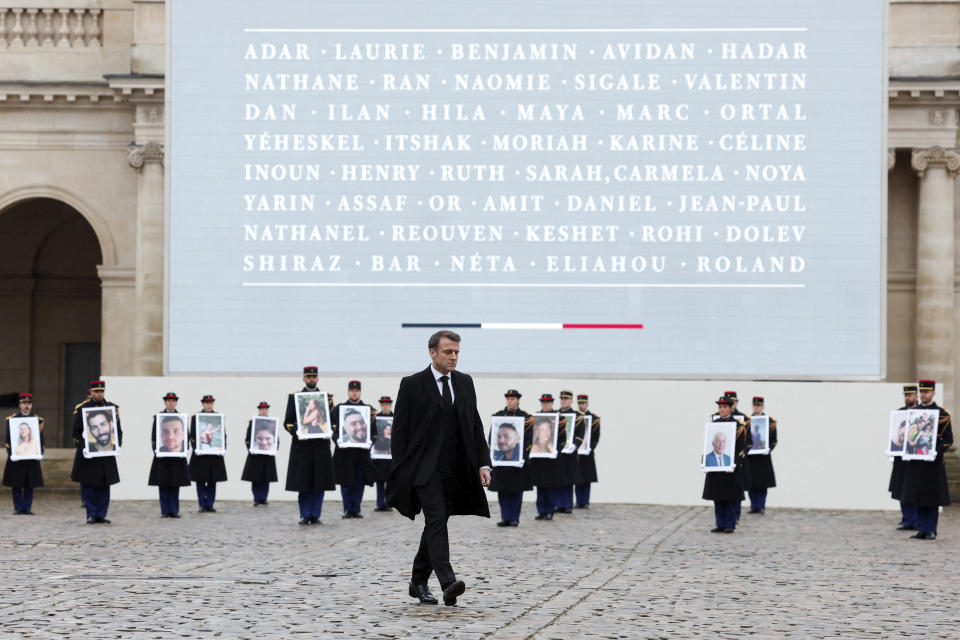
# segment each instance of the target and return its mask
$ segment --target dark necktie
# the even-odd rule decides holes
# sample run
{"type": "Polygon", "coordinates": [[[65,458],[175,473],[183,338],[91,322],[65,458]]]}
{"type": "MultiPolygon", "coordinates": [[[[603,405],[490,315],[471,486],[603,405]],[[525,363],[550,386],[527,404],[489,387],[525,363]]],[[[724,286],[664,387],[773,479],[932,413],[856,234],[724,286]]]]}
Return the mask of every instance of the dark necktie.
{"type": "Polygon", "coordinates": [[[448,383],[449,377],[445,375],[439,378],[443,385],[442,396],[442,402],[446,408],[451,408],[453,404],[452,393],[448,383]]]}

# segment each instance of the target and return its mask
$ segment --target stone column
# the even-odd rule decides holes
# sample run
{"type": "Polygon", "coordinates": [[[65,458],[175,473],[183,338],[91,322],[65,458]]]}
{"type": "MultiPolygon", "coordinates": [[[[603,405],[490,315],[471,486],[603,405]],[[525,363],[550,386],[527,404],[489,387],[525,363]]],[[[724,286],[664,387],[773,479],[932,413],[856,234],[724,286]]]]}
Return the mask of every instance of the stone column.
{"type": "Polygon", "coordinates": [[[941,403],[953,406],[954,283],[954,179],[960,171],[960,155],[955,151],[937,147],[913,150],[911,164],[920,178],[918,210],[918,239],[916,293],[917,306],[916,325],[916,373],[918,378],[933,378],[942,383],[945,390],[941,403]]]}
{"type": "Polygon", "coordinates": [[[124,376],[133,375],[134,345],[134,335],[129,328],[130,309],[135,308],[135,287],[136,277],[134,269],[119,267],[108,267],[102,265],[98,267],[98,275],[101,281],[102,309],[101,325],[102,345],[101,359],[102,365],[101,376],[124,376]]]}
{"type": "Polygon", "coordinates": [[[128,158],[131,166],[139,172],[137,199],[136,266],[135,305],[136,311],[134,347],[134,375],[157,376],[162,375],[163,338],[164,202],[164,174],[163,170],[164,148],[162,144],[152,141],[142,145],[131,145],[128,158]]]}

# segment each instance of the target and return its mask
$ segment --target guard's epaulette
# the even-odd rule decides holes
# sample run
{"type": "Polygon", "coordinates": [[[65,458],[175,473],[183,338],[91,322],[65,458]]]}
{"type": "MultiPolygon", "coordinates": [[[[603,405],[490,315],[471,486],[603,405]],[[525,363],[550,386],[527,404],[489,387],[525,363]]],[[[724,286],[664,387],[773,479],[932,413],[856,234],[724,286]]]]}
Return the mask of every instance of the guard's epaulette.
{"type": "Polygon", "coordinates": [[[89,401],[89,398],[88,398],[76,404],[74,408],[74,413],[75,413],[85,404],[89,401]]]}
{"type": "Polygon", "coordinates": [[[14,413],[12,413],[8,416],[6,416],[5,420],[10,420],[8,419],[14,418],[18,415],[15,411],[14,413]]]}

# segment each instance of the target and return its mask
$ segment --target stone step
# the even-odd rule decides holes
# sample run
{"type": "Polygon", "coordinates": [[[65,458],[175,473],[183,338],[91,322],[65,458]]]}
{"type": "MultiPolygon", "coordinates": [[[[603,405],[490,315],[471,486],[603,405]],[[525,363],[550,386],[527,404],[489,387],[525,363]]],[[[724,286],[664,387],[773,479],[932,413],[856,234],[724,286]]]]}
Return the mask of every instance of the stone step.
{"type": "MultiPolygon", "coordinates": [[[[79,485],[70,480],[70,474],[72,467],[75,453],[75,449],[55,448],[45,448],[42,463],[42,470],[45,487],[37,490],[49,493],[79,493],[79,485]]],[[[7,460],[6,452],[2,451],[0,455],[0,466],[5,465],[7,460]]]]}

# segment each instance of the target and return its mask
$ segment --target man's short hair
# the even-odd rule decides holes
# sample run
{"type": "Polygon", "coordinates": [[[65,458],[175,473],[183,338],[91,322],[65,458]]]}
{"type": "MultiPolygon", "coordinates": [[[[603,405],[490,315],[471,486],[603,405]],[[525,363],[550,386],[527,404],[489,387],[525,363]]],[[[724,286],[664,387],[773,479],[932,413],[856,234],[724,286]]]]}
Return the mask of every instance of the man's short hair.
{"type": "Polygon", "coordinates": [[[505,423],[507,422],[499,424],[498,426],[498,430],[504,428],[508,428],[514,430],[516,434],[517,432],[516,426],[511,423],[505,423]]]}
{"type": "Polygon", "coordinates": [[[437,349],[441,338],[446,338],[457,343],[461,342],[461,338],[459,334],[449,330],[440,330],[433,334],[428,341],[428,348],[432,350],[437,349]]]}
{"type": "Polygon", "coordinates": [[[358,415],[362,417],[362,413],[354,409],[348,409],[344,414],[344,421],[347,422],[352,415],[358,415]]]}
{"type": "Polygon", "coordinates": [[[100,415],[105,416],[108,422],[112,424],[114,419],[112,412],[100,410],[101,411],[92,411],[87,414],[86,419],[88,426],[92,419],[100,415]]]}
{"type": "Polygon", "coordinates": [[[161,426],[170,422],[178,422],[183,428],[184,424],[182,418],[176,415],[170,415],[172,416],[164,417],[161,421],[161,426]]]}

